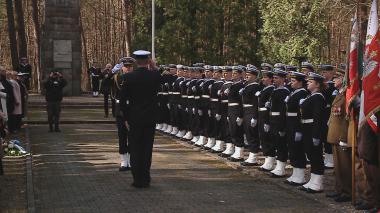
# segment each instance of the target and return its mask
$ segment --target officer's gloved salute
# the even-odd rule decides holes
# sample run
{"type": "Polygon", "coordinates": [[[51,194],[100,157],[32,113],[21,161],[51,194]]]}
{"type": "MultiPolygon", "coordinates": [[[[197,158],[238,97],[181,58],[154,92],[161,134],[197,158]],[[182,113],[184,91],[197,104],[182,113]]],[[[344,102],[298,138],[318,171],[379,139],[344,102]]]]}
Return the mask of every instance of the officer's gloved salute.
{"type": "Polygon", "coordinates": [[[244,161],[244,141],[243,118],[243,113],[242,104],[240,96],[240,93],[244,87],[244,84],[242,72],[243,72],[242,68],[237,66],[233,66],[232,77],[233,83],[230,87],[228,93],[228,113],[229,127],[233,144],[235,146],[235,150],[233,154],[228,158],[231,161],[244,161]]]}
{"type": "Polygon", "coordinates": [[[243,106],[243,118],[244,122],[243,125],[249,148],[249,157],[245,161],[245,162],[240,163],[244,166],[253,166],[258,165],[257,159],[257,155],[260,148],[260,144],[258,130],[258,97],[255,95],[262,90],[262,86],[257,81],[258,71],[256,67],[252,66],[248,68],[246,75],[246,81],[245,86],[243,90],[241,90],[241,95],[243,106]]]}
{"type": "Polygon", "coordinates": [[[120,160],[120,164],[119,171],[126,171],[130,170],[130,157],[128,143],[128,131],[125,125],[125,117],[120,107],[121,91],[122,87],[125,82],[125,77],[127,73],[133,71],[133,66],[135,62],[135,59],[131,57],[125,57],[120,60],[123,65],[116,69],[114,69],[113,82],[111,89],[112,98],[115,100],[115,109],[116,123],[118,131],[119,147],[120,160]]]}
{"type": "Polygon", "coordinates": [[[301,99],[305,99],[308,93],[304,87],[306,84],[306,75],[302,73],[298,72],[290,72],[290,78],[291,86],[293,91],[290,94],[286,99],[287,110],[286,115],[286,140],[288,145],[290,162],[293,168],[292,175],[284,182],[291,185],[303,185],[305,182],[305,168],[302,162],[304,162],[305,156],[304,146],[302,142],[301,116],[299,112],[299,102],[301,99]]]}
{"type": "MultiPolygon", "coordinates": [[[[311,169],[311,176],[309,182],[302,186],[301,189],[310,193],[315,193],[323,191],[323,180],[324,168],[322,144],[323,128],[325,127],[324,118],[326,111],[326,102],[324,97],[321,92],[324,88],[324,77],[320,75],[315,73],[309,72],[308,83],[307,88],[311,94],[307,98],[300,101],[300,105],[302,129],[302,142],[304,145],[305,151],[308,159],[310,159],[311,169]]],[[[301,168],[306,166],[306,159],[302,163],[301,168]]]]}

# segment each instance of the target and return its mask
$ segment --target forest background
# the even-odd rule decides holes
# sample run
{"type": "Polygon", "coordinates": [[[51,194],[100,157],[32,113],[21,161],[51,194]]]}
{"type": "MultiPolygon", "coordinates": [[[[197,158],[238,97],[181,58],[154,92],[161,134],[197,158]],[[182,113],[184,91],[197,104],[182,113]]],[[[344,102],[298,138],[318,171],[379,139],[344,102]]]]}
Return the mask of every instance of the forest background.
{"type": "MultiPolygon", "coordinates": [[[[274,63],[281,62],[287,64],[297,65],[298,61],[295,57],[305,57],[310,62],[316,64],[323,63],[338,64],[346,62],[348,42],[351,29],[351,20],[358,9],[361,19],[361,31],[365,33],[367,14],[370,2],[365,0],[156,0],[156,54],[158,63],[163,64],[172,63],[191,64],[197,62],[203,62],[213,65],[238,64],[251,64],[258,65],[263,62],[274,63]]],[[[101,68],[107,63],[116,64],[120,57],[130,55],[133,50],[140,49],[151,50],[151,0],[81,0],[81,17],[80,21],[82,37],[82,91],[89,90],[87,70],[92,63],[101,68]]],[[[16,69],[19,57],[27,56],[33,67],[32,80],[32,87],[34,91],[38,90],[38,78],[40,70],[40,61],[39,54],[41,31],[44,21],[44,0],[0,0],[0,64],[10,69],[16,69]]]]}

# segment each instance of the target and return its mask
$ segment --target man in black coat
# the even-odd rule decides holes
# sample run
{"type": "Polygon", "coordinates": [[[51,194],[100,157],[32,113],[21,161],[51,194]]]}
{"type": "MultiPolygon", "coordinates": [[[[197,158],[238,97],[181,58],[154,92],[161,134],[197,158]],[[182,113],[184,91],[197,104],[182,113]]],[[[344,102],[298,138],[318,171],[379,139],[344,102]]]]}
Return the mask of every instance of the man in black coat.
{"type": "Polygon", "coordinates": [[[130,147],[131,163],[132,169],[131,169],[134,181],[131,185],[137,188],[144,188],[150,186],[150,171],[152,156],[153,145],[157,113],[158,111],[158,100],[157,96],[160,86],[161,76],[159,72],[154,70],[149,56],[150,52],[141,50],[142,51],[135,51],[134,54],[136,58],[137,69],[131,72],[126,74],[125,81],[121,93],[120,105],[126,120],[125,124],[129,131],[128,139],[130,147]]]}
{"type": "Polygon", "coordinates": [[[47,103],[48,120],[49,126],[49,132],[53,132],[53,123],[54,125],[54,131],[56,132],[60,132],[59,125],[59,121],[61,109],[61,102],[63,98],[63,88],[67,85],[67,81],[65,80],[60,72],[56,71],[50,73],[49,77],[45,83],[44,82],[44,87],[46,92],[45,96],[47,103]]]}

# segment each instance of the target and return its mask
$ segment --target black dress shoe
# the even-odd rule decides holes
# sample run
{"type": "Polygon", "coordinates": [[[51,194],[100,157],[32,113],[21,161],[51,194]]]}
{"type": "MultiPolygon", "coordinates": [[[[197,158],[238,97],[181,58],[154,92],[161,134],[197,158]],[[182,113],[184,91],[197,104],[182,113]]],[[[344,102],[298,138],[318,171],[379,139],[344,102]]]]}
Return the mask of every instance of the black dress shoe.
{"type": "Polygon", "coordinates": [[[346,195],[342,195],[338,196],[334,198],[334,201],[339,203],[343,202],[347,202],[351,201],[351,197],[346,195]]]}
{"type": "Polygon", "coordinates": [[[322,190],[318,191],[308,188],[307,188],[306,192],[312,194],[322,193],[324,191],[322,190]]]}
{"type": "Polygon", "coordinates": [[[288,185],[295,186],[301,186],[305,184],[306,183],[297,183],[292,181],[284,180],[283,182],[288,185]]]}
{"type": "Polygon", "coordinates": [[[127,171],[128,171],[132,168],[128,167],[121,166],[120,168],[119,166],[119,170],[120,172],[127,171]]]}
{"type": "Polygon", "coordinates": [[[282,178],[287,176],[285,175],[277,175],[273,173],[271,173],[269,174],[271,178],[282,178]]]}
{"type": "Polygon", "coordinates": [[[244,158],[240,158],[228,157],[227,159],[232,162],[240,162],[244,161],[244,158]]]}
{"type": "Polygon", "coordinates": [[[227,158],[231,156],[231,155],[226,154],[222,153],[220,153],[219,156],[225,158],[227,158]]]}
{"type": "Polygon", "coordinates": [[[303,186],[299,187],[298,189],[301,191],[307,192],[308,190],[309,189],[303,186]]]}
{"type": "Polygon", "coordinates": [[[251,163],[247,162],[243,161],[245,162],[241,162],[241,166],[257,166],[260,164],[256,163],[251,163]]]}
{"type": "Polygon", "coordinates": [[[264,169],[266,168],[259,167],[258,169],[261,171],[265,172],[269,172],[273,170],[264,169]]]}
{"type": "Polygon", "coordinates": [[[210,153],[217,153],[218,154],[223,152],[221,151],[216,151],[212,149],[211,148],[210,153]]]}

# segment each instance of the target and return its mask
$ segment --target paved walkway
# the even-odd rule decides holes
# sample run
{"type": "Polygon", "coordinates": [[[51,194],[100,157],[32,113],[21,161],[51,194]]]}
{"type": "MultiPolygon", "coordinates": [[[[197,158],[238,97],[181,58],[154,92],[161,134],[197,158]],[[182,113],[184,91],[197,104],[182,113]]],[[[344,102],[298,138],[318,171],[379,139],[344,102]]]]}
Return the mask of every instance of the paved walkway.
{"type": "Polygon", "coordinates": [[[131,187],[131,174],[127,172],[118,172],[118,160],[116,134],[114,125],[64,125],[62,133],[47,133],[46,126],[34,126],[31,130],[31,138],[33,142],[34,158],[34,188],[36,203],[36,212],[230,212],[328,212],[325,206],[298,193],[289,192],[274,185],[267,181],[245,175],[227,166],[222,162],[194,150],[187,148],[168,138],[157,135],[154,153],[152,175],[152,187],[148,189],[138,190],[131,187]]]}
{"type": "MultiPolygon", "coordinates": [[[[184,143],[163,135],[157,134],[154,149],[152,171],[152,186],[147,189],[136,189],[130,186],[132,179],[130,172],[118,172],[119,159],[115,125],[103,123],[92,124],[89,122],[62,124],[62,133],[48,133],[47,125],[30,125],[30,139],[32,144],[33,158],[33,177],[35,212],[165,212],[225,212],[229,213],[256,212],[353,212],[347,203],[339,206],[326,199],[323,194],[315,195],[306,194],[282,183],[282,179],[273,180],[263,173],[253,169],[246,170],[236,169],[237,164],[229,163],[214,155],[202,152],[184,143]]],[[[102,114],[98,98],[83,97],[65,101],[68,107],[63,109],[62,119],[67,120],[87,119],[94,120],[93,117],[102,114]],[[99,106],[89,110],[82,103],[88,100],[99,106]],[[75,109],[69,106],[75,102],[75,109]]],[[[36,96],[34,100],[35,106],[30,109],[31,118],[43,120],[44,115],[40,98],[36,96]]],[[[0,205],[5,208],[6,212],[15,212],[8,206],[0,205]]],[[[330,186],[332,181],[327,181],[330,186]]]]}

